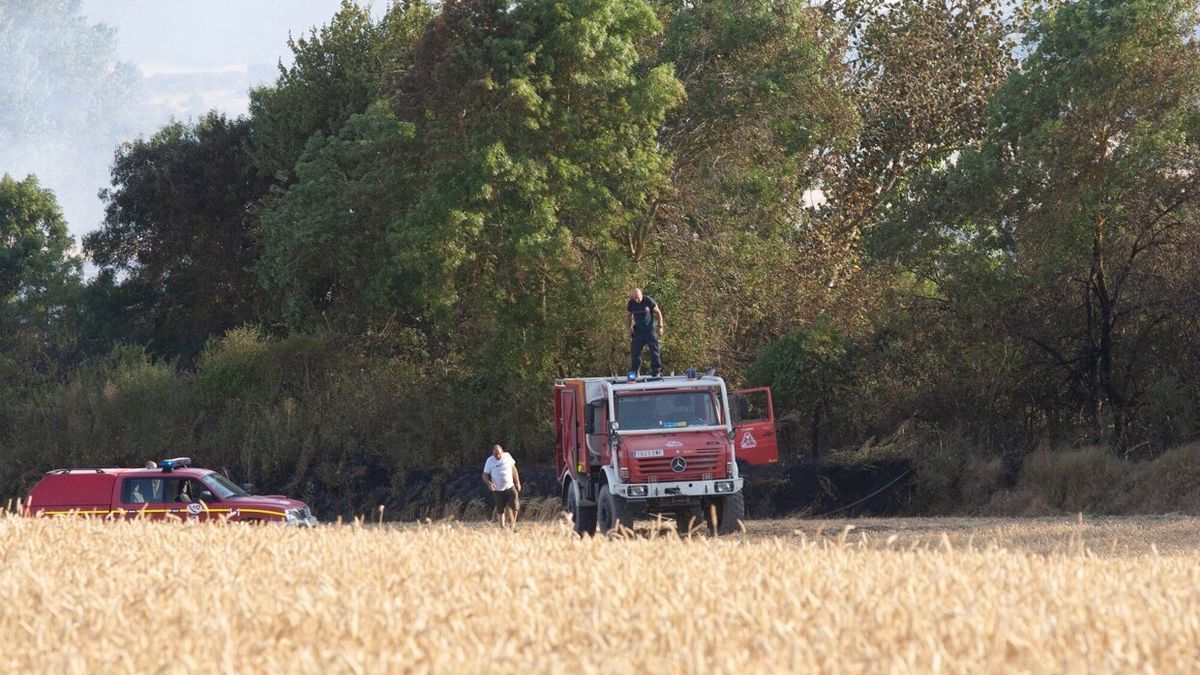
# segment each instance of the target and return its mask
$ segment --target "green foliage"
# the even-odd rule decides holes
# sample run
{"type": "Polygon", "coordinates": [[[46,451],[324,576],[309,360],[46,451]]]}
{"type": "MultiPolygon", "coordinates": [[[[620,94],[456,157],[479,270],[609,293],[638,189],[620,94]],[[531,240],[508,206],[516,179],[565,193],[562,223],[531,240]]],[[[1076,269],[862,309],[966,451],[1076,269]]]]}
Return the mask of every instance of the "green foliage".
{"type": "Polygon", "coordinates": [[[255,484],[261,492],[299,495],[330,515],[360,512],[400,498],[404,477],[412,468],[475,466],[491,442],[502,442],[529,463],[548,461],[544,438],[553,431],[544,424],[502,428],[480,410],[493,393],[472,391],[459,364],[427,361],[418,351],[384,356],[340,343],[331,335],[297,334],[276,341],[246,327],[209,342],[194,372],[181,372],[136,347],[122,346],[80,368],[65,382],[18,401],[0,401],[0,421],[6,421],[0,447],[6,460],[0,475],[0,493],[20,494],[49,468],[112,465],[137,466],[150,459],[184,455],[255,484]]]}
{"type": "Polygon", "coordinates": [[[747,372],[749,382],[757,386],[771,386],[780,411],[808,410],[825,403],[833,388],[848,385],[846,376],[848,348],[843,337],[830,326],[827,320],[821,320],[807,329],[786,335],[765,348],[759,358],[747,372]]]}
{"type": "Polygon", "coordinates": [[[294,179],[293,169],[313,134],[334,136],[351,116],[364,112],[369,104],[378,98],[381,84],[403,72],[406,52],[434,11],[422,1],[398,3],[391,5],[382,23],[373,22],[369,8],[344,0],[342,6],[328,24],[288,43],[292,53],[292,64],[287,67],[280,65],[280,74],[276,84],[253,89],[250,94],[250,110],[257,142],[256,161],[263,172],[289,182],[294,179]]]}
{"type": "Polygon", "coordinates": [[[78,262],[68,254],[73,243],[53,193],[40,187],[36,178],[32,176],[18,182],[6,173],[0,179],[0,281],[0,309],[31,298],[60,283],[73,272],[78,272],[78,262]]]}
{"type": "Polygon", "coordinates": [[[1092,442],[1106,438],[1118,452],[1127,450],[1147,383],[1179,364],[1155,346],[1169,344],[1192,324],[1185,313],[1191,296],[1178,274],[1193,267],[1197,197],[1195,120],[1200,116],[1200,53],[1191,35],[1197,22],[1193,4],[1168,0],[1113,2],[1096,0],[1041,9],[1027,34],[1029,55],[993,98],[986,140],[978,150],[966,151],[944,180],[931,181],[927,209],[915,208],[906,217],[915,235],[909,239],[931,245],[933,255],[924,259],[954,307],[992,335],[1017,339],[1027,351],[1025,369],[1041,372],[1035,386],[1058,380],[1060,387],[1025,390],[1048,419],[1068,400],[1083,414],[1066,425],[1090,424],[1092,442]]]}
{"type": "Polygon", "coordinates": [[[1015,30],[1011,3],[965,0],[879,2],[853,0],[845,4],[843,25],[854,56],[848,78],[862,124],[855,146],[834,165],[823,215],[852,237],[863,231],[872,249],[884,244],[892,254],[911,244],[906,237],[887,243],[887,226],[892,217],[907,215],[906,202],[923,194],[913,194],[923,178],[942,169],[961,152],[977,147],[983,140],[989,102],[1015,66],[1009,34],[1015,30]]]}
{"type": "Polygon", "coordinates": [[[611,342],[598,346],[586,334],[601,303],[612,305],[612,328],[619,332],[629,241],[645,217],[646,207],[665,186],[668,162],[655,139],[666,112],[683,94],[668,66],[643,66],[637,41],[660,30],[656,17],[643,2],[527,3],[512,5],[449,2],[414,47],[402,72],[362,114],[351,116],[336,136],[313,136],[296,166],[298,182],[276,197],[263,215],[265,253],[258,267],[264,283],[281,301],[286,325],[304,328],[329,319],[360,332],[406,326],[423,332],[435,355],[461,354],[486,412],[500,417],[495,427],[536,424],[547,404],[541,385],[566,369],[611,367],[611,342]],[[511,419],[514,399],[523,417],[511,419]]]}
{"type": "Polygon", "coordinates": [[[263,252],[257,263],[258,279],[269,295],[279,299],[281,319],[287,327],[313,326],[328,309],[334,308],[343,324],[363,329],[373,317],[386,316],[404,290],[393,287],[389,250],[386,245],[387,229],[396,216],[412,199],[412,194],[401,188],[408,180],[405,167],[396,161],[408,152],[415,127],[398,119],[385,101],[378,101],[362,114],[353,115],[336,137],[314,134],[295,168],[297,182],[288,191],[276,193],[262,213],[263,252]]]}
{"type": "Polygon", "coordinates": [[[831,422],[835,424],[845,418],[849,408],[848,403],[862,380],[860,349],[832,326],[827,318],[821,317],[807,328],[788,334],[766,346],[746,373],[749,384],[771,386],[778,415],[784,416],[796,412],[806,424],[809,443],[807,451],[817,457],[823,450],[822,439],[831,422]]]}
{"type": "Polygon", "coordinates": [[[72,242],[53,192],[41,188],[33,175],[19,182],[5,173],[0,179],[0,385],[11,395],[26,385],[52,375],[64,361],[69,361],[73,353],[76,327],[73,309],[80,282],[80,261],[71,254],[72,242]]]}
{"type": "Polygon", "coordinates": [[[804,209],[806,193],[819,187],[831,154],[849,149],[859,124],[853,105],[841,83],[843,72],[832,23],[812,5],[788,0],[710,0],[682,5],[662,3],[668,30],[655,58],[674,65],[688,99],[669,113],[658,136],[672,160],[671,190],[651,205],[648,219],[632,249],[641,274],[670,290],[656,295],[672,312],[672,337],[667,346],[671,361],[712,365],[734,375],[751,362],[764,344],[826,313],[840,321],[848,314],[837,307],[846,299],[842,289],[829,289],[828,270],[851,259],[851,251],[828,246],[833,234],[808,221],[804,209]]]}
{"type": "Polygon", "coordinates": [[[112,189],[100,193],[107,203],[104,227],[85,236],[84,248],[103,274],[88,297],[109,313],[108,325],[96,327],[119,339],[147,344],[156,355],[191,362],[208,338],[261,316],[261,292],[252,268],[259,256],[254,209],[267,190],[267,179],[249,162],[252,149],[250,123],[244,119],[230,120],[214,112],[192,125],[173,122],[148,139],[124,145],[118,152],[113,167],[112,189]]]}

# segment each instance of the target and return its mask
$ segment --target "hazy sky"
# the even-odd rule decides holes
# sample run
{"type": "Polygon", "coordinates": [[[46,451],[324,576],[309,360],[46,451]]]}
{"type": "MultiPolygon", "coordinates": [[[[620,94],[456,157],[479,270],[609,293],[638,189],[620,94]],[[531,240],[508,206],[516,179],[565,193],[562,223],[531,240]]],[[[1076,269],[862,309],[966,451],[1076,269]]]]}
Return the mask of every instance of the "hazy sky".
{"type": "MultiPolygon", "coordinates": [[[[279,61],[290,64],[287,36],[306,34],[312,27],[326,24],[340,6],[340,0],[81,0],[81,11],[91,23],[105,23],[116,31],[118,59],[135,65],[144,77],[144,101],[130,101],[130,109],[144,110],[136,135],[149,136],[172,118],[183,120],[197,118],[213,108],[232,116],[247,113],[249,88],[274,81],[279,61]]],[[[84,158],[52,157],[48,154],[37,162],[22,162],[19,157],[0,157],[0,169],[21,176],[26,172],[39,173],[45,185],[55,191],[76,241],[100,225],[104,210],[96,192],[105,185],[93,174],[45,171],[44,165],[69,165],[84,158]]],[[[82,163],[108,165],[115,145],[82,163]]],[[[376,0],[373,4],[377,16],[386,8],[386,0],[376,0]]]]}
{"type": "Polygon", "coordinates": [[[83,0],[82,11],[90,19],[116,28],[119,58],[136,64],[147,79],[147,91],[152,103],[162,110],[162,122],[170,113],[182,118],[202,114],[212,107],[230,114],[246,113],[248,88],[273,80],[279,60],[289,61],[288,36],[306,34],[311,27],[325,24],[340,6],[340,0],[83,0]]]}

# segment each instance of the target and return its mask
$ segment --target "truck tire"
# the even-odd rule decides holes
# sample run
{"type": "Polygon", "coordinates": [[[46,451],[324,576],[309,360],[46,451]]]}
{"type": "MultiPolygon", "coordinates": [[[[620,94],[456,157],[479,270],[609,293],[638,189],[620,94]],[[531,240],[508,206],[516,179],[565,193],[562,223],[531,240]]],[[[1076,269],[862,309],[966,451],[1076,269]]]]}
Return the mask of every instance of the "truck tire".
{"type": "Polygon", "coordinates": [[[741,491],[724,498],[721,504],[718,527],[720,535],[732,534],[741,532],[741,522],[746,518],[744,495],[741,491]]]}
{"type": "Polygon", "coordinates": [[[677,533],[682,537],[688,536],[694,528],[699,528],[703,523],[702,514],[694,508],[689,509],[682,509],[674,512],[673,516],[675,523],[677,533]]]}
{"type": "Polygon", "coordinates": [[[625,499],[611,493],[608,486],[604,484],[601,488],[597,502],[597,520],[601,533],[605,533],[622,528],[632,529],[633,525],[632,510],[625,499]]]}
{"type": "Polygon", "coordinates": [[[574,531],[581,536],[594,534],[596,527],[596,518],[597,510],[595,506],[582,506],[578,498],[576,486],[572,485],[567,488],[567,511],[572,515],[574,531]]]}
{"type": "Polygon", "coordinates": [[[702,517],[707,529],[709,536],[716,537],[720,532],[720,521],[722,506],[716,499],[709,499],[702,503],[702,517]]]}

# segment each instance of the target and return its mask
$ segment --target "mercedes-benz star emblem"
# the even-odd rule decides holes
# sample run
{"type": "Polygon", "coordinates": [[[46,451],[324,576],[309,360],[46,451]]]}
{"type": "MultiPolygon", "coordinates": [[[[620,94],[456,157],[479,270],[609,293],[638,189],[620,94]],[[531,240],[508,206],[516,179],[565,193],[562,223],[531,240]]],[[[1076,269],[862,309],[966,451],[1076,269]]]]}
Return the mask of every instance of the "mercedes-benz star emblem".
{"type": "Polygon", "coordinates": [[[685,458],[681,457],[675,457],[671,463],[671,467],[674,472],[681,472],[685,471],[687,467],[687,463],[685,458]]]}

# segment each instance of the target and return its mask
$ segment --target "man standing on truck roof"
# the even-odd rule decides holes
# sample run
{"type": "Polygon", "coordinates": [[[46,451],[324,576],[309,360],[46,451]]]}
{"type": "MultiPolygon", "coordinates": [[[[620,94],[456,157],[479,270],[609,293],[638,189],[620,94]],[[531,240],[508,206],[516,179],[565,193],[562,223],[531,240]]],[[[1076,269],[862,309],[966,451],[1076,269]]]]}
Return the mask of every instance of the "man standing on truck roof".
{"type": "Polygon", "coordinates": [[[640,373],[642,349],[649,345],[650,353],[651,377],[657,377],[662,369],[659,338],[663,335],[664,323],[661,311],[654,299],[643,294],[642,289],[634,287],[631,292],[627,307],[629,315],[631,346],[631,364],[630,371],[635,374],[640,373]]]}
{"type": "Polygon", "coordinates": [[[499,520],[502,527],[507,526],[507,517],[510,511],[513,527],[517,522],[518,494],[521,490],[520,477],[516,465],[515,459],[498,444],[492,446],[492,453],[485,462],[483,473],[483,481],[490,487],[495,503],[495,509],[499,516],[499,520]]]}

